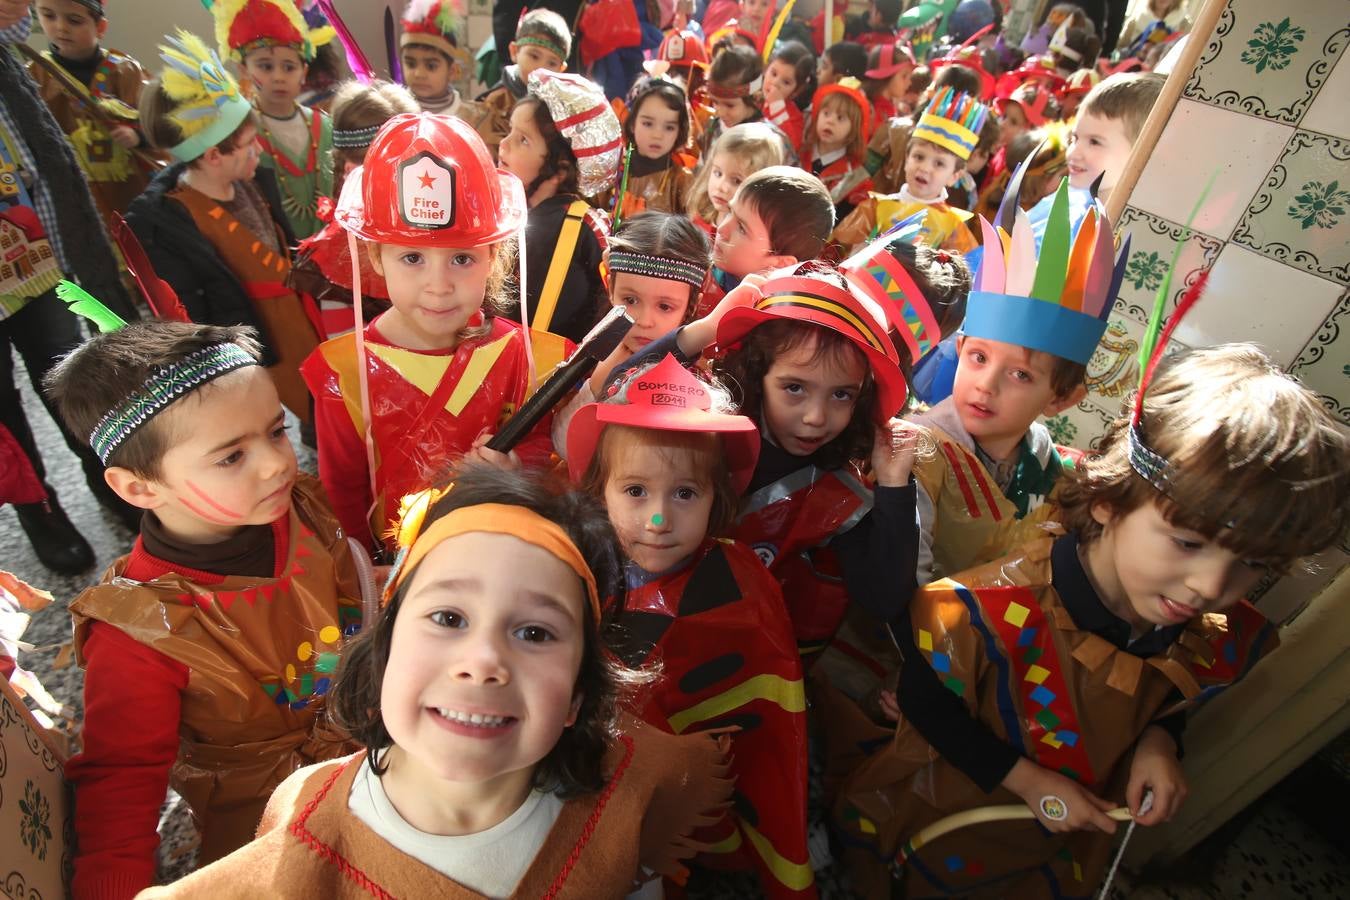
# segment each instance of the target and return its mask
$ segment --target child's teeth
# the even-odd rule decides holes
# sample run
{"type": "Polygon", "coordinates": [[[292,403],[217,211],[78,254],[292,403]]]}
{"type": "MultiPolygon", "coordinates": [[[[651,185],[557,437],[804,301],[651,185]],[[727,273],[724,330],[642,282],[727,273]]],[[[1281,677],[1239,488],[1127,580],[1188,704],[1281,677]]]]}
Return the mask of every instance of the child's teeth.
{"type": "Polygon", "coordinates": [[[480,714],[470,714],[447,708],[437,708],[437,712],[443,717],[464,724],[482,727],[501,727],[507,722],[507,717],[487,716],[480,714]]]}

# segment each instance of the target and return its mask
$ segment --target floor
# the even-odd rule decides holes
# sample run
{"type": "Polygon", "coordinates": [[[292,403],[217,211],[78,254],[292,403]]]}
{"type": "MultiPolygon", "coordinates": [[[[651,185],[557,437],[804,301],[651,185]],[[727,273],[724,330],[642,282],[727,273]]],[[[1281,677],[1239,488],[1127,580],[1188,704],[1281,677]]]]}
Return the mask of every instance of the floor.
{"type": "MultiPolygon", "coordinates": [[[[1350,735],[1343,738],[1186,857],[1185,865],[1146,877],[1127,872],[1119,877],[1111,895],[1114,900],[1237,900],[1244,897],[1265,900],[1320,900],[1324,898],[1350,898],[1350,844],[1342,800],[1350,800],[1350,735]],[[1339,793],[1328,795],[1328,783],[1339,793]]],[[[72,665],[55,668],[60,648],[69,640],[70,626],[64,605],[128,547],[134,537],[103,512],[86,490],[78,464],[25,384],[25,403],[54,484],[69,515],[96,550],[99,565],[85,576],[63,577],[51,574],[37,562],[11,508],[0,508],[0,567],[52,592],[58,602],[35,616],[23,638],[37,647],[23,655],[21,665],[37,674],[49,691],[78,715],[81,709],[82,673],[72,665]]],[[[191,870],[195,838],[181,804],[168,799],[162,825],[161,874],[167,878],[191,870]]],[[[691,882],[690,898],[746,898],[758,895],[752,880],[704,876],[691,882]]],[[[827,868],[820,880],[822,897],[849,898],[844,878],[827,868]]],[[[313,471],[315,458],[295,441],[302,466],[313,471]]]]}

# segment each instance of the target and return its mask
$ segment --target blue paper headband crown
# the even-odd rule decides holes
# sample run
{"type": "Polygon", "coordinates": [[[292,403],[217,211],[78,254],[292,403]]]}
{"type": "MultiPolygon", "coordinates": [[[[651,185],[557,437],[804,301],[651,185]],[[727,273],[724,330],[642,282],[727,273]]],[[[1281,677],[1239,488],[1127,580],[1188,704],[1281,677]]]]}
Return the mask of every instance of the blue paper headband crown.
{"type": "Polygon", "coordinates": [[[1037,155],[1039,148],[1016,171],[999,209],[997,229],[982,217],[983,257],[962,328],[967,336],[999,341],[1047,353],[1082,364],[1089,362],[1106,328],[1107,318],[1121,281],[1130,246],[1127,235],[1117,260],[1114,254],[1112,230],[1101,205],[1094,200],[1075,235],[1071,228],[1067,179],[1063,179],[1054,197],[1039,254],[1029,219],[1017,202],[1027,163],[1037,155]]]}

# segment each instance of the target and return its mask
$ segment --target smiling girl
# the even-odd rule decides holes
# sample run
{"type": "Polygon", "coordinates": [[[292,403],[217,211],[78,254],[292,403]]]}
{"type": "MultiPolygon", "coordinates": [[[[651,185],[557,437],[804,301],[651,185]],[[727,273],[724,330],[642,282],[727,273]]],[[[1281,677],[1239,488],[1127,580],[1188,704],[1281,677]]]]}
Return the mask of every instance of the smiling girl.
{"type": "Polygon", "coordinates": [[[404,560],[391,576],[379,620],[353,645],[333,688],[335,714],[367,750],[345,759],[299,771],[274,793],[255,841],[232,856],[161,891],[168,896],[339,895],[357,888],[376,896],[501,897],[622,897],[663,876],[683,881],[682,861],[696,851],[688,835],[713,819],[731,792],[721,744],[707,735],[668,736],[621,712],[621,702],[644,678],[610,653],[600,602],[619,580],[614,532],[593,500],[577,492],[564,493],[518,474],[478,469],[461,472],[444,491],[428,490],[411,499],[398,532],[404,560]]]}

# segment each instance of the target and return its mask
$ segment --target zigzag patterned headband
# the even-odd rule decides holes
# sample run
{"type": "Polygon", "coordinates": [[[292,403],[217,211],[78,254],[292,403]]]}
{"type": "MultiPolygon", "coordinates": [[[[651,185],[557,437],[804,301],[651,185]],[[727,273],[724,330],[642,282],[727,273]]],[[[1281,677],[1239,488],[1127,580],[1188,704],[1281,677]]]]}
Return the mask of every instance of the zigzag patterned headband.
{"type": "Polygon", "coordinates": [[[170,405],[188,393],[221,376],[245,367],[260,365],[259,361],[236,344],[229,343],[208,346],[171,365],[158,367],[152,375],[119,406],[109,411],[95,426],[89,438],[90,445],[105,466],[113,453],[133,434],[170,405]]]}
{"type": "Polygon", "coordinates": [[[684,260],[667,257],[653,256],[611,251],[609,255],[609,268],[611,272],[622,272],[639,275],[681,281],[698,288],[702,287],[706,279],[708,269],[684,260]]]}

